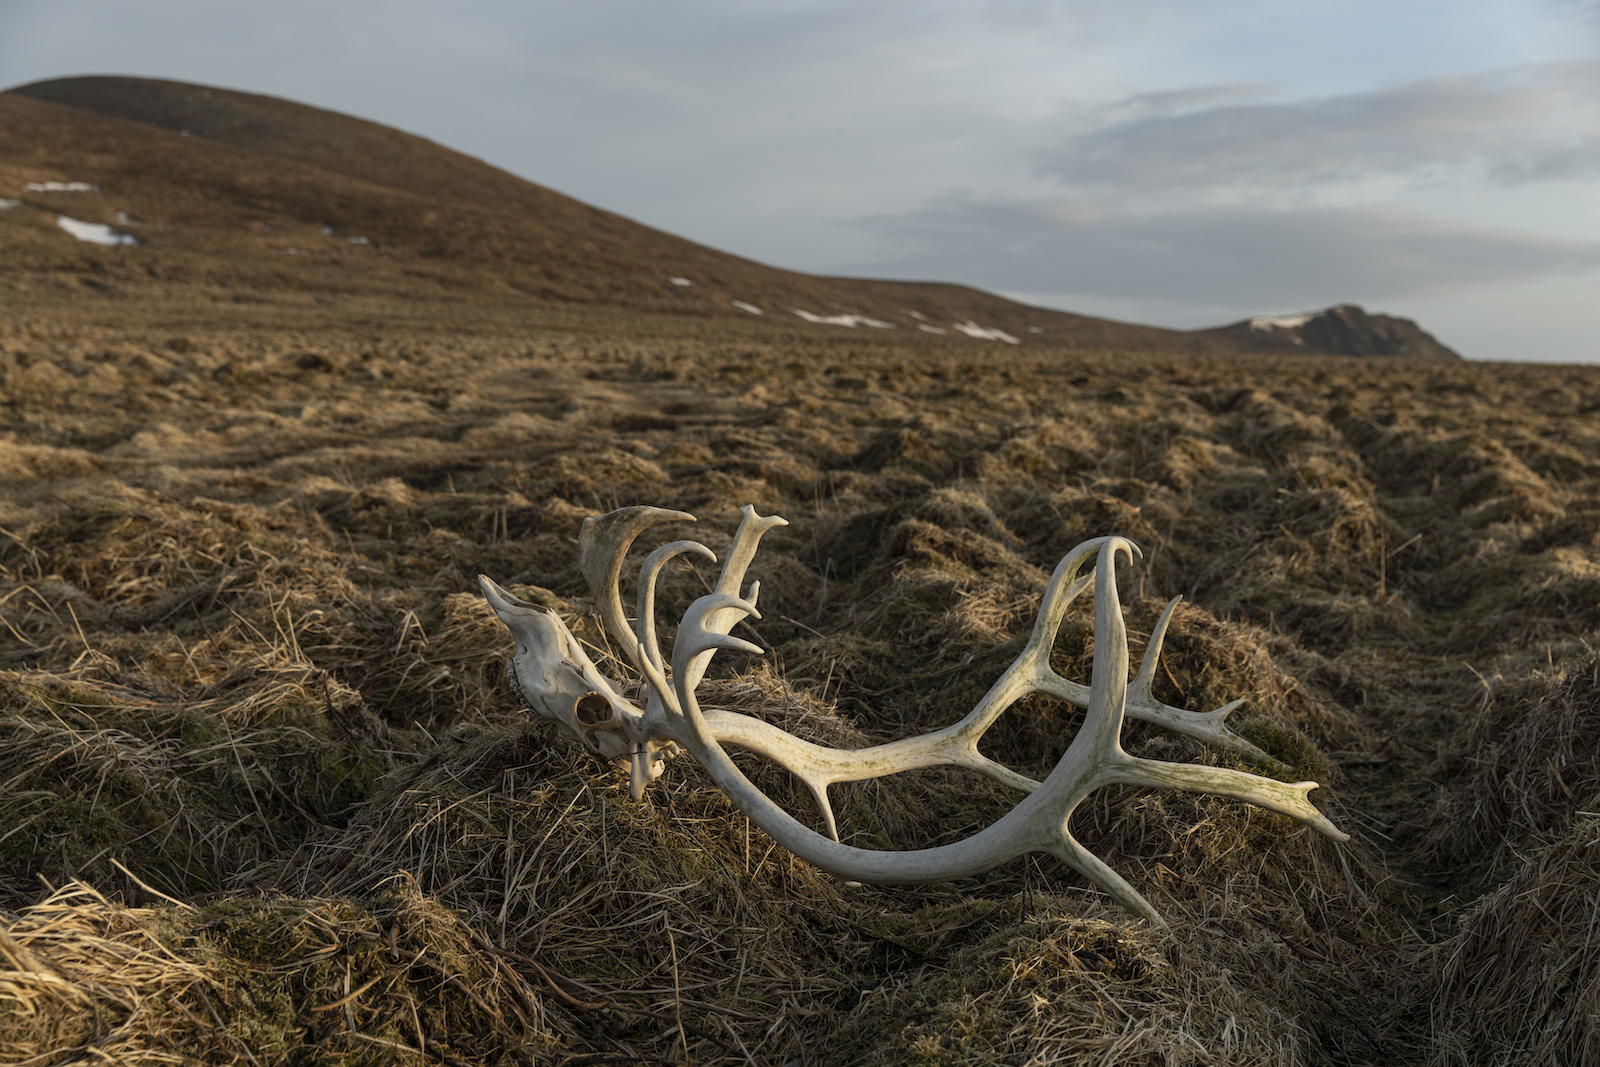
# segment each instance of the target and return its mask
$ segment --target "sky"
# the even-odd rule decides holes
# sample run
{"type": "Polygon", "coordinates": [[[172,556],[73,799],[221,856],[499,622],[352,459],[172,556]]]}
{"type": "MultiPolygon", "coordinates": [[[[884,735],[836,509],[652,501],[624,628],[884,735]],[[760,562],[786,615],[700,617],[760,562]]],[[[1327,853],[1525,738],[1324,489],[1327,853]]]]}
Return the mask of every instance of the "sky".
{"type": "Polygon", "coordinates": [[[450,5],[414,0],[0,0],[0,87],[87,73],[160,77],[286,97],[414,132],[569,195],[692,240],[781,267],[820,273],[963,282],[1039,305],[1187,329],[1348,303],[1412,319],[1470,359],[1600,363],[1600,0],[793,0],[458,0],[450,5]]]}

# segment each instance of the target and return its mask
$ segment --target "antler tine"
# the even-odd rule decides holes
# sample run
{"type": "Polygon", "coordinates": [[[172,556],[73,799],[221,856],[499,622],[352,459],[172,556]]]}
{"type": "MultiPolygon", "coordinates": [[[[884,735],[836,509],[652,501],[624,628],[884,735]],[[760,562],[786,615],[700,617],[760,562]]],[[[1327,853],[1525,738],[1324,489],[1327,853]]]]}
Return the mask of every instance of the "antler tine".
{"type": "Polygon", "coordinates": [[[659,673],[666,669],[657,639],[654,614],[656,582],[660,571],[667,562],[684,552],[694,552],[716,563],[716,554],[699,542],[680,540],[661,546],[649,555],[641,568],[637,600],[636,624],[638,628],[638,640],[645,656],[659,673]]]}
{"type": "Polygon", "coordinates": [[[642,665],[639,641],[623,612],[619,587],[620,572],[626,553],[641,532],[653,525],[677,521],[695,522],[695,517],[687,513],[649,506],[630,506],[584,520],[579,536],[580,564],[606,628],[636,666],[642,665]]]}
{"type": "Polygon", "coordinates": [[[758,514],[754,506],[747,504],[741,508],[741,521],[714,591],[721,594],[737,596],[745,574],[756,553],[760,539],[768,531],[774,528],[789,525],[787,520],[775,515],[763,517],[758,514]]]}
{"type": "MultiPolygon", "coordinates": [[[[1151,687],[1164,638],[1181,596],[1170,601],[1153,632],[1138,674],[1127,690],[1125,716],[1153,723],[1213,745],[1242,754],[1281,773],[1291,768],[1226,727],[1223,720],[1245,702],[1241,698],[1207,713],[1192,712],[1163,703],[1152,696],[1151,687]]],[[[1031,682],[1037,689],[1081,707],[1088,707],[1091,688],[1062,677],[1048,666],[1048,650],[1062,619],[1056,614],[1053,625],[1046,629],[1048,607],[1061,614],[1091,578],[1077,578],[1060,599],[1052,604],[1048,593],[1035,629],[1023,656],[1038,668],[1031,682]]],[[[1085,547],[1102,543],[1104,538],[1083,544],[1057,568],[1058,576],[1085,547]]],[[[1057,587],[1053,578],[1051,588],[1057,587]]]]}
{"type": "MultiPolygon", "coordinates": [[[[701,597],[692,603],[681,621],[673,652],[674,685],[681,700],[686,692],[692,693],[714,652],[723,648],[759,654],[764,651],[760,646],[728,634],[733,625],[743,617],[762,618],[753,602],[733,595],[713,593],[701,597]]],[[[758,583],[753,583],[753,591],[758,592],[758,583]]]]}
{"type": "Polygon", "coordinates": [[[1332,840],[1342,843],[1349,840],[1349,835],[1336,827],[1327,816],[1309,801],[1309,792],[1319,787],[1319,783],[1308,781],[1288,783],[1234,769],[1152,760],[1128,755],[1123,766],[1103,780],[1108,784],[1112,782],[1177,789],[1186,791],[1221,794],[1287,815],[1305,823],[1332,840]]]}
{"type": "Polygon", "coordinates": [[[1182,597],[1178,596],[1170,601],[1152,632],[1139,672],[1127,691],[1127,715],[1158,724],[1201,741],[1240,752],[1281,773],[1291,769],[1289,765],[1271,756],[1252,743],[1227,728],[1224,719],[1245,702],[1242,698],[1205,713],[1191,712],[1165,704],[1154,697],[1152,690],[1154,675],[1169,624],[1182,597]]]}
{"type": "MultiPolygon", "coordinates": [[[[716,607],[708,610],[702,619],[709,632],[727,634],[742,617],[735,604],[748,603],[754,615],[754,605],[759,595],[759,582],[753,582],[742,600],[739,596],[740,586],[757,550],[761,537],[771,529],[788,525],[788,521],[778,516],[759,516],[753,505],[745,505],[741,510],[742,520],[727,554],[713,595],[728,598],[716,607]]],[[[687,672],[677,675],[677,682],[693,689],[698,686],[710,661],[708,657],[690,659],[687,672]]],[[[744,641],[740,646],[724,645],[718,647],[737,647],[760,654],[764,649],[744,641]]],[[[688,627],[689,617],[686,613],[680,628],[680,643],[683,630],[688,627]]],[[[674,672],[678,671],[676,645],[674,655],[674,672]]]]}
{"type": "Polygon", "coordinates": [[[1044,688],[1038,683],[1041,676],[1058,677],[1049,666],[1049,655],[1069,605],[1093,582],[1093,575],[1078,575],[1084,563],[1096,555],[1110,538],[1102,537],[1081,543],[1058,564],[1042,598],[1039,615],[1022,654],[990,689],[968,715],[942,733],[958,734],[963,740],[963,747],[976,757],[978,743],[984,733],[1005,709],[1029,691],[1044,688]]]}
{"type": "Polygon", "coordinates": [[[1170,929],[1163,918],[1145,898],[1113,868],[1067,833],[1063,832],[1063,842],[1048,850],[1103,890],[1126,909],[1162,931],[1170,929]]]}
{"type": "Polygon", "coordinates": [[[1168,603],[1152,632],[1139,670],[1134,680],[1129,687],[1130,697],[1136,693],[1148,696],[1151,691],[1155,671],[1168,627],[1178,605],[1182,600],[1182,596],[1175,596],[1168,603]]]}
{"type": "Polygon", "coordinates": [[[1053,573],[1041,601],[1039,616],[1031,633],[1024,654],[1034,659],[1043,658],[1043,662],[1048,663],[1048,655],[1070,605],[1093,580],[1093,575],[1079,576],[1078,572],[1091,557],[1097,557],[1105,544],[1114,538],[1099,537],[1082,542],[1062,559],[1053,573]]]}
{"type": "Polygon", "coordinates": [[[1090,701],[1087,707],[1083,733],[1093,736],[1109,751],[1121,752],[1120,739],[1126,703],[1129,658],[1125,626],[1115,579],[1116,555],[1124,552],[1130,560],[1142,554],[1135,543],[1120,537],[1107,538],[1098,555],[1095,572],[1095,640],[1091,671],[1090,701]]]}

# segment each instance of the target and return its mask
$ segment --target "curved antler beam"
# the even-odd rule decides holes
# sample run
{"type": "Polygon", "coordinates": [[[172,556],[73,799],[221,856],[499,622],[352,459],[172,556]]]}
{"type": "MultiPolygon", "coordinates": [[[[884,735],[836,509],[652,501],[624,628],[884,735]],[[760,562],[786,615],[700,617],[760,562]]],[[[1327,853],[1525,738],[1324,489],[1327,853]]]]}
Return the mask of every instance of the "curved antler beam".
{"type": "Polygon", "coordinates": [[[609,632],[622,646],[629,659],[637,666],[641,659],[639,641],[623,614],[619,585],[621,570],[627,552],[639,535],[650,526],[668,522],[695,522],[695,517],[687,513],[649,506],[631,506],[584,520],[579,534],[580,564],[586,579],[596,598],[597,609],[609,632]]]}
{"type": "Polygon", "coordinates": [[[716,558],[697,542],[675,541],[650,554],[641,571],[636,632],[626,624],[617,587],[622,559],[640,532],[656,523],[690,518],[661,508],[630,508],[586,521],[581,540],[584,566],[605,624],[643,674],[647,700],[643,711],[616,695],[619,688],[599,674],[555,614],[520,602],[484,577],[485,594],[519,641],[509,671],[528,709],[555,719],[597,753],[631,763],[635,799],[679,746],[691,752],[734,803],[779,843],[809,862],[848,879],[876,882],[916,882],[970,876],[1033,850],[1055,854],[1140,916],[1160,925],[1161,919],[1137,891],[1072,836],[1069,818],[1086,796],[1103,785],[1122,783],[1221,794],[1287,814],[1337,841],[1348,840],[1308,799],[1315,782],[1285,783],[1238,770],[1150,760],[1129,755],[1119,744],[1123,720],[1131,714],[1272,763],[1278,762],[1226,729],[1223,720],[1240,702],[1201,715],[1166,705],[1151,695],[1151,681],[1177,600],[1170,602],[1152,634],[1139,671],[1130,684],[1127,638],[1115,577],[1115,558],[1137,556],[1137,546],[1120,536],[1087,540],[1061,560],[1046,589],[1037,622],[1022,653],[960,722],[925,735],[855,750],[834,749],[801,740],[759,719],[720,709],[701,710],[695,692],[714,655],[723,648],[759,654],[762,648],[730,633],[744,618],[758,619],[759,582],[739,590],[762,535],[785,520],[760,516],[747,505],[715,589],[691,604],[680,622],[669,667],[657,644],[653,617],[655,581],[668,560],[688,551],[716,558]],[[1027,793],[1012,811],[973,837],[933,848],[885,853],[841,844],[827,793],[829,785],[940,765],[965,766],[1027,793]],[[979,753],[978,741],[1005,709],[1030,692],[1050,693],[1087,709],[1078,733],[1045,781],[1037,782],[979,753]],[[751,750],[783,766],[806,784],[818,806],[827,835],[810,829],[760,791],[728,756],[727,744],[751,750]],[[1089,686],[1062,679],[1049,665],[1050,650],[1069,605],[1093,583],[1095,591],[1095,645],[1089,686]],[[1079,574],[1092,558],[1092,574],[1079,574]]]}

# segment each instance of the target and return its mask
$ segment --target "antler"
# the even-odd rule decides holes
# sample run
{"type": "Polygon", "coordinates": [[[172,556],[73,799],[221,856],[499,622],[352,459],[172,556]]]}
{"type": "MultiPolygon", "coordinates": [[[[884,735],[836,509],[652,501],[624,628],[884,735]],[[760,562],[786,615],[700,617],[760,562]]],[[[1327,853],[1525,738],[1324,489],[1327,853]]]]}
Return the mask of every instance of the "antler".
{"type": "Polygon", "coordinates": [[[1308,799],[1317,782],[1287,783],[1232,769],[1158,761],[1132,756],[1119,745],[1124,716],[1134,716],[1282,767],[1223,724],[1239,700],[1202,715],[1167,705],[1152,697],[1151,681],[1178,597],[1170,602],[1153,632],[1138,674],[1128,682],[1129,653],[1115,577],[1116,555],[1139,555],[1136,545],[1120,536],[1087,540],[1061,560],[1046,589],[1038,619],[1023,652],[963,719],[934,733],[855,750],[839,750],[803,741],[761,720],[729,711],[701,709],[694,694],[717,650],[763,651],[730,632],[745,617],[759,619],[757,581],[740,596],[740,586],[762,535],[786,520],[760,516],[748,505],[717,585],[686,610],[674,641],[670,680],[652,621],[656,578],[665,562],[684,551],[716,558],[698,542],[675,541],[651,553],[641,568],[636,629],[627,625],[617,584],[625,554],[642,531],[661,521],[692,521],[692,515],[636,506],[585,521],[580,537],[581,561],[606,627],[643,675],[647,699],[643,711],[619,696],[620,685],[601,676],[555,613],[520,602],[483,575],[479,579],[491,603],[518,641],[507,671],[527,709],[553,719],[597,755],[631,764],[634,799],[680,747],[689,751],[737,806],[779,843],[807,861],[845,878],[874,882],[918,882],[970,876],[1033,850],[1055,854],[1141,917],[1162,926],[1161,918],[1136,890],[1074,838],[1068,825],[1074,809],[1094,790],[1114,782],[1228,795],[1294,817],[1337,841],[1348,840],[1308,799]],[[841,844],[828,796],[829,785],[940,765],[960,766],[987,775],[1029,794],[1008,814],[970,839],[930,849],[882,852],[841,844]],[[1054,769],[1041,784],[979,753],[978,742],[1005,709],[1030,692],[1044,692],[1086,708],[1085,721],[1054,769]],[[828,832],[826,837],[807,827],[761,792],[726,755],[728,744],[754,751],[785,767],[810,789],[828,832]],[[1049,653],[1069,605],[1093,582],[1095,589],[1095,647],[1089,687],[1063,679],[1049,665],[1049,653]],[[1078,574],[1093,557],[1092,575],[1078,574]]]}

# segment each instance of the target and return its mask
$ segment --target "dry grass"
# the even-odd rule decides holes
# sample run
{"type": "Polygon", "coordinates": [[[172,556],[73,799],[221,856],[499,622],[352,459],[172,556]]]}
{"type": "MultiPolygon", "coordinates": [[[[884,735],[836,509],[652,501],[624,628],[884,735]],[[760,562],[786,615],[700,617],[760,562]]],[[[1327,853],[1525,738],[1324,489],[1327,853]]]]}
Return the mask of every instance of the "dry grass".
{"type": "MultiPolygon", "coordinates": [[[[1584,740],[1594,729],[1600,376],[1594,370],[987,350],[957,341],[753,336],[694,323],[581,317],[528,336],[131,330],[42,322],[0,326],[0,667],[0,893],[9,976],[0,1029],[20,1058],[266,1063],[1155,1063],[1328,1064],[1579,1062],[1598,1040],[1593,1014],[1562,1009],[1588,981],[1589,846],[1600,775],[1584,740]],[[1170,935],[1143,929],[1053,861],[1021,863],[949,886],[847,887],[779,851],[688,764],[636,806],[619,778],[525,721],[501,681],[507,640],[472,584],[480,571],[557,610],[613,671],[572,544],[583,517],[635,500],[697,512],[695,536],[721,551],[748,500],[792,520],[762,543],[764,661],[730,657],[704,697],[840,746],[928,730],[962,715],[1021,649],[1049,568],[1082,537],[1124,532],[1147,553],[1123,581],[1135,656],[1167,597],[1183,593],[1156,685],[1163,700],[1201,710],[1245,696],[1239,729],[1307,778],[1356,842],[1340,850],[1278,817],[1218,799],[1107,788],[1074,814],[1074,829],[1169,917],[1170,935]]],[[[928,770],[835,791],[844,831],[863,845],[907,847],[965,837],[1013,802],[990,780],[928,770]]],[[[1033,697],[1000,721],[985,750],[1035,774],[1051,766],[1078,722],[1073,709],[1033,697]]],[[[1082,680],[1093,653],[1088,614],[1073,612],[1053,656],[1059,671],[1082,680]]],[[[1155,758],[1226,762],[1192,742],[1135,725],[1125,744],[1155,758]]],[[[705,591],[711,573],[683,566],[663,577],[664,621],[705,591]]],[[[812,808],[782,773],[753,761],[749,772],[805,819],[812,808]]]]}
{"type": "Polygon", "coordinates": [[[190,1014],[190,1006],[207,1002],[205,988],[214,983],[206,968],[181,950],[184,910],[130,908],[111,902],[87,885],[73,882],[17,915],[0,911],[0,1058],[19,1067],[46,1067],[78,1060],[91,1050],[101,1062],[120,1064],[183,1064],[193,1053],[184,1047],[185,1015],[202,1029],[208,1024],[190,1014]]]}
{"type": "Polygon", "coordinates": [[[1583,810],[1600,810],[1600,755],[1592,741],[1600,730],[1600,658],[1574,659],[1513,680],[1500,675],[1484,682],[1476,714],[1433,770],[1456,783],[1437,812],[1431,812],[1426,853],[1441,865],[1492,884],[1526,865],[1527,853],[1566,831],[1583,810]]]}
{"type": "Polygon", "coordinates": [[[1600,987],[1593,978],[1600,963],[1600,943],[1596,943],[1596,917],[1600,912],[1600,853],[1600,817],[1581,812],[1558,839],[1538,848],[1508,879],[1465,913],[1454,936],[1430,948],[1420,964],[1425,974],[1437,976],[1437,985],[1424,991],[1434,1041],[1428,1063],[1439,1065],[1480,1064],[1538,1066],[1592,1062],[1600,1053],[1600,987]]]}

